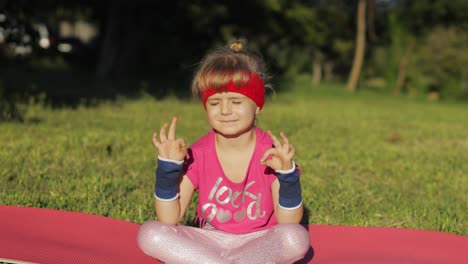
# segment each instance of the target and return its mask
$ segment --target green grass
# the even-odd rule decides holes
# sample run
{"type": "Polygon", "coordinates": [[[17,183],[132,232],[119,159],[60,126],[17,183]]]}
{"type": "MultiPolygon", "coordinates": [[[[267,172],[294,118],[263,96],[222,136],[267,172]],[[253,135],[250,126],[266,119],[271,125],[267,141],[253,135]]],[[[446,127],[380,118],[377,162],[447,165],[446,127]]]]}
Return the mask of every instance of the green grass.
{"type": "MultiPolygon", "coordinates": [[[[296,90],[269,98],[259,118],[259,126],[277,133],[284,131],[297,149],[296,160],[304,172],[302,179],[304,200],[309,216],[308,223],[319,224],[416,228],[468,235],[467,219],[468,205],[468,106],[463,104],[432,103],[416,99],[386,98],[375,95],[347,95],[331,87],[296,90]]],[[[199,103],[182,101],[173,98],[157,101],[147,96],[137,100],[122,99],[114,103],[104,103],[94,108],[54,109],[31,106],[26,116],[26,123],[0,123],[0,204],[41,207],[84,212],[116,218],[138,223],[154,218],[153,195],[154,170],[156,163],[156,152],[151,142],[151,133],[174,115],[179,116],[178,135],[191,144],[209,130],[203,108],[199,103]]],[[[191,209],[183,222],[191,224],[195,211],[191,209]]]]}

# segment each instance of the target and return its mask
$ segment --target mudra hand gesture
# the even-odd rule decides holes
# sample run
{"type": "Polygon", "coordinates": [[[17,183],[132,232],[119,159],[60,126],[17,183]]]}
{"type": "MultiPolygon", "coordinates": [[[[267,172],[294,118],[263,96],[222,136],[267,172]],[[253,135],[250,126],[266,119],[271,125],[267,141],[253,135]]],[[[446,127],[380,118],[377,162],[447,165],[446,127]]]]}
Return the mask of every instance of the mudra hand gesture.
{"type": "Polygon", "coordinates": [[[166,123],[161,127],[158,141],[158,136],[155,131],[152,138],[153,143],[157,149],[160,157],[166,159],[175,160],[179,161],[184,159],[187,153],[187,149],[184,140],[180,138],[175,139],[175,134],[177,121],[177,117],[173,117],[172,121],[169,128],[167,135],[166,136],[166,131],[169,125],[166,123]]]}
{"type": "Polygon", "coordinates": [[[295,150],[292,144],[290,144],[288,139],[283,132],[280,132],[281,139],[284,140],[282,144],[277,137],[273,135],[271,131],[267,131],[268,135],[269,135],[273,142],[274,148],[269,148],[271,149],[266,150],[261,159],[261,164],[269,167],[274,170],[290,170],[293,166],[293,159],[295,152],[295,150]]]}

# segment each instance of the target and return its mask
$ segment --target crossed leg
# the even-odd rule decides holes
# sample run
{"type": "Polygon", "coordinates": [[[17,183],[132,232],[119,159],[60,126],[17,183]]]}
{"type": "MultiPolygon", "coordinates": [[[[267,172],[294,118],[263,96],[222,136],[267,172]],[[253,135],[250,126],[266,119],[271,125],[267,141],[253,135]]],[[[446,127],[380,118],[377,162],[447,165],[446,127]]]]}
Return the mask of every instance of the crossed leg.
{"type": "Polygon", "coordinates": [[[239,247],[232,250],[229,253],[227,257],[237,263],[250,263],[254,264],[261,263],[293,263],[303,258],[310,248],[310,239],[308,231],[300,225],[296,224],[279,224],[270,229],[263,234],[251,240],[239,247]]]}
{"type": "Polygon", "coordinates": [[[137,239],[138,244],[144,253],[154,257],[161,261],[168,263],[206,263],[210,264],[235,263],[247,263],[251,264],[262,263],[293,263],[303,257],[309,249],[310,245],[310,240],[308,231],[300,225],[294,224],[285,224],[277,225],[270,229],[247,234],[231,234],[215,230],[200,229],[195,227],[167,225],[156,221],[148,221],[140,227],[137,239]]]}
{"type": "Polygon", "coordinates": [[[165,224],[155,221],[148,221],[140,227],[137,238],[138,245],[143,252],[157,259],[166,263],[204,263],[211,264],[228,263],[219,253],[214,244],[210,241],[209,237],[204,234],[203,229],[181,225],[177,226],[165,224]]]}

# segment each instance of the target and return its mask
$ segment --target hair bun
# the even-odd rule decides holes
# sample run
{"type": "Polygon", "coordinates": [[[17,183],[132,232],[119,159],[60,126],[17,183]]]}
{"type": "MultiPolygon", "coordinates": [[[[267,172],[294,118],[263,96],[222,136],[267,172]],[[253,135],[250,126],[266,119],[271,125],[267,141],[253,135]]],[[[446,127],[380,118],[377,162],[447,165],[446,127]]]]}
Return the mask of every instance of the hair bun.
{"type": "Polygon", "coordinates": [[[228,44],[228,48],[234,51],[235,52],[243,51],[245,49],[246,43],[247,41],[244,39],[237,39],[230,41],[228,44]]]}

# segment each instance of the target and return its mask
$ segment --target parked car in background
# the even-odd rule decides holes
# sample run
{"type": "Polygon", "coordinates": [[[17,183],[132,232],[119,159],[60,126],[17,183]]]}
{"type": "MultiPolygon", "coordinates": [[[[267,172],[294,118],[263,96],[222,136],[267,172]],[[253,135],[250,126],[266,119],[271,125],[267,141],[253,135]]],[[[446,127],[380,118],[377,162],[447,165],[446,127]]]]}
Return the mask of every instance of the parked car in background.
{"type": "Polygon", "coordinates": [[[96,41],[98,34],[97,28],[94,24],[82,21],[71,22],[65,21],[60,21],[55,29],[45,23],[37,22],[32,22],[12,16],[0,11],[0,55],[12,59],[26,59],[32,56],[63,56],[65,60],[75,61],[86,60],[95,55],[97,47],[96,41]]]}

